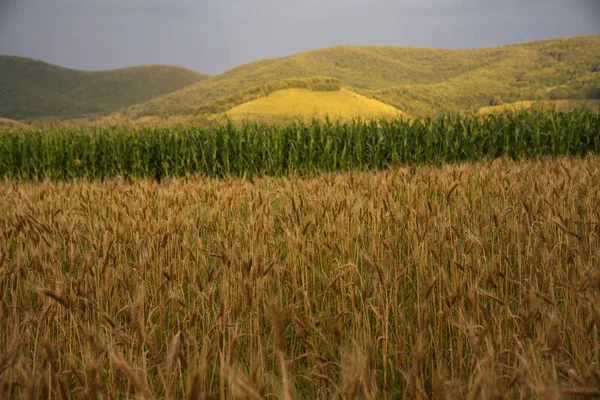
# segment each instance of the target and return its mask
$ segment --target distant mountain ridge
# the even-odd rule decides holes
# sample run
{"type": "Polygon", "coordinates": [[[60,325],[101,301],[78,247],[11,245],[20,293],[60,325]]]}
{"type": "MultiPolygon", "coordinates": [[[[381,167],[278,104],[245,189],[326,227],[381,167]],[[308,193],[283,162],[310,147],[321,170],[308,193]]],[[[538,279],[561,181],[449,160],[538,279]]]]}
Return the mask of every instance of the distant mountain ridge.
{"type": "Polygon", "coordinates": [[[465,50],[452,50],[391,46],[337,46],[301,53],[286,57],[262,60],[243,65],[164,96],[128,108],[123,114],[130,118],[152,115],[192,115],[202,105],[277,80],[320,76],[335,78],[344,86],[393,106],[412,115],[428,115],[445,112],[457,112],[477,109],[481,107],[523,100],[590,99],[600,98],[600,36],[553,39],[499,47],[465,50]]]}
{"type": "Polygon", "coordinates": [[[0,56],[0,117],[23,120],[44,117],[75,118],[93,115],[109,114],[123,108],[161,96],[195,83],[209,76],[179,67],[159,66],[143,66],[104,71],[80,71],[57,66],[36,60],[13,56],[0,56]]]}
{"type": "Polygon", "coordinates": [[[600,100],[600,36],[584,36],[537,41],[498,47],[462,50],[390,46],[338,46],[304,52],[285,57],[261,60],[242,65],[213,77],[175,67],[148,66],[113,71],[89,72],[70,70],[31,60],[0,57],[0,118],[25,119],[38,116],[53,116],[71,118],[110,114],[126,120],[153,117],[195,116],[215,107],[221,112],[227,112],[226,106],[237,107],[240,99],[255,100],[254,89],[288,80],[329,79],[338,82],[341,87],[392,106],[412,116],[426,116],[447,113],[474,111],[484,107],[524,101],[571,100],[600,100]]]}

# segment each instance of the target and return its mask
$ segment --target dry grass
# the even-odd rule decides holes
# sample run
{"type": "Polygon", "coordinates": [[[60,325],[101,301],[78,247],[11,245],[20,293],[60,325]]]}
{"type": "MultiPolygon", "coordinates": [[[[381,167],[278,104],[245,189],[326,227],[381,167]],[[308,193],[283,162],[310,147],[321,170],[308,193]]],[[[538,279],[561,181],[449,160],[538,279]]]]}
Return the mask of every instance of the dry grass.
{"type": "Polygon", "coordinates": [[[309,179],[263,178],[252,181],[193,178],[162,182],[113,180],[102,183],[0,183],[0,398],[50,398],[307,398],[595,398],[600,393],[600,157],[581,160],[543,160],[519,164],[504,160],[484,164],[332,175],[309,179]]]}

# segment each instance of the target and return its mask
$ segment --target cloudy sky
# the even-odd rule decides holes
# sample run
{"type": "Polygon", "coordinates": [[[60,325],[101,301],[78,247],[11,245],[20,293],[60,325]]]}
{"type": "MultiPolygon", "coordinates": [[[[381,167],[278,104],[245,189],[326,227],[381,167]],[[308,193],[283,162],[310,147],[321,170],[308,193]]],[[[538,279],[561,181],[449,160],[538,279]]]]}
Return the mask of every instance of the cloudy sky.
{"type": "Polygon", "coordinates": [[[177,65],[208,73],[215,74],[243,63],[267,57],[278,57],[306,50],[339,44],[383,44],[461,48],[491,46],[546,38],[592,34],[600,34],[600,0],[0,0],[0,53],[32,57],[68,67],[84,69],[104,69],[146,64],[162,64],[177,65]]]}

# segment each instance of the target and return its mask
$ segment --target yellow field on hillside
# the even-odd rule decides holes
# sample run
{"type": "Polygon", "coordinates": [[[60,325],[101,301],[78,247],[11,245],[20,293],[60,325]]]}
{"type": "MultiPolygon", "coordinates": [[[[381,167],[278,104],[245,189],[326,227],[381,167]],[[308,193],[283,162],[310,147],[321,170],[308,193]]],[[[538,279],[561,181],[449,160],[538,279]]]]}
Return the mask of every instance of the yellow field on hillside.
{"type": "Polygon", "coordinates": [[[519,163],[501,159],[493,162],[360,173],[329,174],[303,179],[297,177],[213,180],[194,176],[162,181],[117,179],[100,182],[0,182],[0,398],[373,399],[385,398],[430,399],[557,399],[600,394],[600,156],[582,159],[541,160],[519,163]]]}
{"type": "Polygon", "coordinates": [[[321,118],[327,115],[333,119],[349,119],[359,117],[367,118],[390,117],[398,117],[404,113],[391,106],[374,99],[370,99],[344,88],[339,91],[315,91],[294,88],[277,91],[271,94],[235,107],[224,113],[227,117],[233,120],[256,120],[267,121],[298,118],[302,120],[310,119],[314,117],[321,118]]]}
{"type": "Polygon", "coordinates": [[[544,101],[521,101],[517,102],[485,107],[479,109],[479,114],[489,114],[500,113],[508,111],[518,111],[535,109],[538,110],[553,110],[566,111],[579,108],[587,109],[596,111],[600,110],[600,101],[596,100],[548,100],[544,101]]]}

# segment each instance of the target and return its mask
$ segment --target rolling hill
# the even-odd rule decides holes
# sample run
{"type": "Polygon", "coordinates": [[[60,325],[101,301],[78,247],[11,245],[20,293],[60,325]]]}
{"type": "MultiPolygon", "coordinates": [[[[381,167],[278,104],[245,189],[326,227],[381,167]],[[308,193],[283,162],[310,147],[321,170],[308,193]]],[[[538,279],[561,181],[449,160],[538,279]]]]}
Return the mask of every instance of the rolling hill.
{"type": "Polygon", "coordinates": [[[131,106],[121,114],[129,119],[153,115],[166,116],[195,114],[202,105],[273,81],[317,76],[335,78],[344,86],[414,115],[423,115],[474,110],[487,106],[522,100],[589,99],[600,98],[600,35],[546,40],[492,48],[464,50],[451,50],[390,46],[337,46],[275,59],[265,59],[244,65],[144,103],[131,106]]]}
{"type": "MultiPolygon", "coordinates": [[[[600,100],[600,36],[585,36],[540,41],[490,48],[455,50],[393,46],[336,46],[273,59],[265,59],[240,66],[216,76],[209,76],[177,67],[145,66],[109,71],[77,71],[18,57],[0,56],[0,117],[18,120],[32,120],[51,116],[63,119],[96,118],[106,116],[121,121],[152,119],[165,120],[197,117],[208,114],[221,114],[279,90],[295,88],[300,89],[305,85],[324,84],[321,88],[309,87],[312,92],[338,90],[342,87],[367,99],[384,103],[413,116],[428,116],[446,113],[477,111],[483,107],[514,103],[519,101],[600,100]]],[[[288,104],[276,105],[270,100],[271,108],[285,110],[288,104]]],[[[299,91],[288,92],[295,98],[299,91]]]]}
{"type": "Polygon", "coordinates": [[[106,71],[82,71],[69,69],[30,59],[12,56],[0,56],[0,117],[21,120],[45,117],[74,118],[90,115],[108,114],[123,108],[161,96],[206,79],[207,75],[177,67],[157,66],[144,66],[106,71]]]}
{"type": "Polygon", "coordinates": [[[8,129],[15,128],[23,128],[28,126],[20,122],[13,120],[4,118],[0,118],[0,128],[10,128],[8,129]]]}

